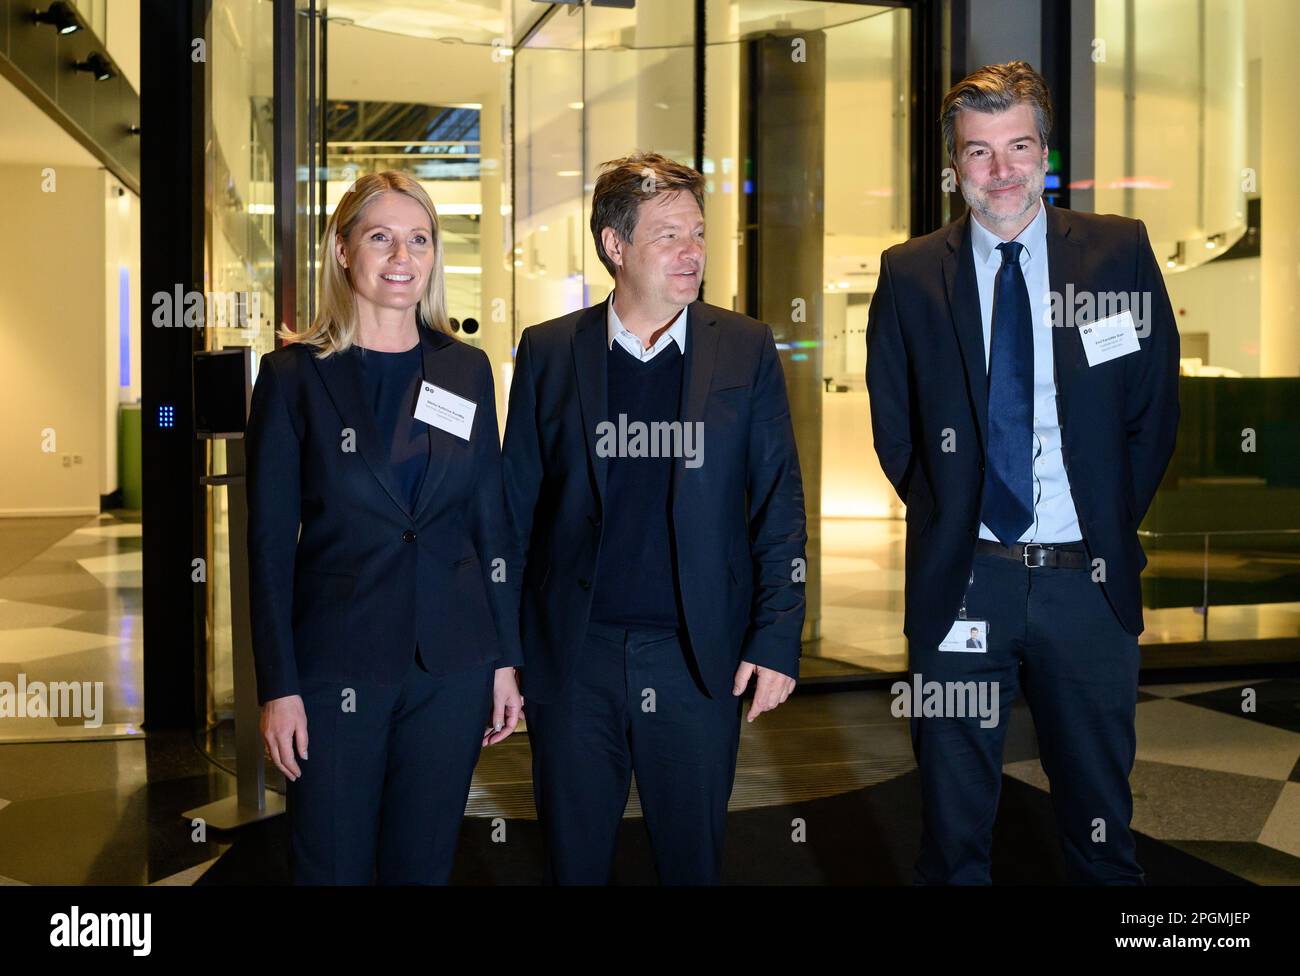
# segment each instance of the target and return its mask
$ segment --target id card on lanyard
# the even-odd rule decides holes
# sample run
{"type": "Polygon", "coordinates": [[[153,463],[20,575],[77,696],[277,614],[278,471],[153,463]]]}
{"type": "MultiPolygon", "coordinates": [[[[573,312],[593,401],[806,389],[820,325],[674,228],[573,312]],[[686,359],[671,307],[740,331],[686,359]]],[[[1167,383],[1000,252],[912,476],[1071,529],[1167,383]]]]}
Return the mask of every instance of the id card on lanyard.
{"type": "Polygon", "coordinates": [[[987,653],[989,628],[987,620],[967,618],[966,605],[967,594],[974,581],[974,569],[972,569],[966,589],[963,594],[957,617],[954,621],[948,633],[939,644],[938,650],[942,652],[987,653]]]}

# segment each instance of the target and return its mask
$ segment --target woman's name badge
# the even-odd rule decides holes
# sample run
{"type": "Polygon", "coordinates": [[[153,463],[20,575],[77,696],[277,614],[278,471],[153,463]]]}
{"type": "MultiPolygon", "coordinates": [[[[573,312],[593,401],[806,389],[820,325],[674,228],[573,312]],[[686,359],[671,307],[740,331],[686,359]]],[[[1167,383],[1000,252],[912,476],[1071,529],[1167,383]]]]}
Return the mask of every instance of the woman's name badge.
{"type": "Polygon", "coordinates": [[[987,647],[988,623],[982,620],[960,618],[955,621],[947,635],[939,644],[938,651],[945,652],[986,653],[987,647]]]}
{"type": "Polygon", "coordinates": [[[474,417],[477,407],[476,403],[423,380],[414,414],[415,418],[463,439],[469,441],[474,417]]]}

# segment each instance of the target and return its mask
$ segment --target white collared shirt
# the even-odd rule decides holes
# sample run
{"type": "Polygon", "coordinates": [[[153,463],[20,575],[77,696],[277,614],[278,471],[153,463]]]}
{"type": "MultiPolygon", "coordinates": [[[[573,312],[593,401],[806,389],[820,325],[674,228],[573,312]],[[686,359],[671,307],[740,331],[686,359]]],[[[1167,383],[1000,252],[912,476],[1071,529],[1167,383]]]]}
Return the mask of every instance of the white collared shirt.
{"type": "MultiPolygon", "coordinates": [[[[1045,205],[1040,201],[1039,212],[1014,240],[1025,246],[1019,258],[1031,306],[1034,359],[1033,423],[1034,430],[1032,468],[1034,492],[1033,521],[1017,541],[1045,543],[1073,541],[1083,538],[1061,452],[1061,433],[1057,409],[1050,304],[1045,205]]],[[[987,373],[989,362],[995,284],[1003,253],[996,248],[1002,240],[982,226],[973,215],[969,218],[975,269],[979,292],[987,373]]],[[[979,530],[980,538],[995,541],[997,537],[981,522],[979,530]]]]}
{"type": "Polygon", "coordinates": [[[640,339],[624,327],[614,310],[614,295],[612,291],[608,300],[607,325],[607,345],[611,349],[616,341],[625,350],[642,362],[648,361],[666,348],[670,342],[676,342],[682,354],[686,352],[686,325],[687,307],[683,307],[682,311],[649,349],[644,348],[640,339]]]}

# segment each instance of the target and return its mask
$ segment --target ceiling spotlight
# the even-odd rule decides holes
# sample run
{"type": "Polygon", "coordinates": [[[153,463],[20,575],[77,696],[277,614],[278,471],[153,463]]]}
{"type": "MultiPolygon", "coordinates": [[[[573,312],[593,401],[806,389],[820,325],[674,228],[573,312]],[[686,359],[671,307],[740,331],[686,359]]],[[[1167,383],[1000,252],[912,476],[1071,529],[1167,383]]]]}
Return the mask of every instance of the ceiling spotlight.
{"type": "Polygon", "coordinates": [[[94,52],[89,55],[85,61],[77,62],[75,66],[76,70],[92,73],[97,81],[105,81],[116,77],[116,73],[109,62],[98,53],[94,52]]]}
{"type": "Polygon", "coordinates": [[[55,27],[59,34],[71,34],[81,29],[81,25],[72,7],[62,0],[56,0],[45,12],[33,11],[34,22],[49,24],[55,27]]]}

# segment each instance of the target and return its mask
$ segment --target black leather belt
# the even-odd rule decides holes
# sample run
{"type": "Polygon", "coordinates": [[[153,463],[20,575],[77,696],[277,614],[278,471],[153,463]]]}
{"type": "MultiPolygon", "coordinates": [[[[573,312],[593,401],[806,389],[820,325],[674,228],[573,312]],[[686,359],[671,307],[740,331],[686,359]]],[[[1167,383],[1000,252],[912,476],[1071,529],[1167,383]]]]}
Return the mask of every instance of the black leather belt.
{"type": "Polygon", "coordinates": [[[1021,562],[1028,568],[1087,568],[1090,564],[1087,551],[1082,541],[1050,544],[1018,543],[1011,546],[1004,546],[994,541],[978,539],[975,553],[996,556],[1021,562]]]}

